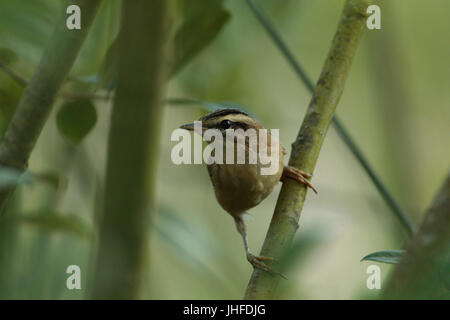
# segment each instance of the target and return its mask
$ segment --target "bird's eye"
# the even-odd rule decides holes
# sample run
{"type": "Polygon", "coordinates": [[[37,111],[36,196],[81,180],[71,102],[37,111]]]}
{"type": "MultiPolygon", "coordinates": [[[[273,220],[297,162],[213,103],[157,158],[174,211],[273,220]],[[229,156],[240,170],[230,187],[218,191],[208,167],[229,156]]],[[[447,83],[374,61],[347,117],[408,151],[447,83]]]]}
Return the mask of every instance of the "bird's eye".
{"type": "Polygon", "coordinates": [[[220,125],[220,129],[225,129],[223,130],[230,128],[231,126],[231,121],[229,120],[223,120],[222,122],[221,120],[219,127],[220,125]]]}

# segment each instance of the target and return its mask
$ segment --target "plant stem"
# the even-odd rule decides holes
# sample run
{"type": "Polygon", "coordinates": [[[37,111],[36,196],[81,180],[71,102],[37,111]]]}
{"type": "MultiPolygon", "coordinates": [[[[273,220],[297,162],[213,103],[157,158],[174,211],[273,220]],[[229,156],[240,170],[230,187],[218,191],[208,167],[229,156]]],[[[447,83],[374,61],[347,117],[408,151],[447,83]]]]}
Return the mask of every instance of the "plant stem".
{"type": "MultiPolygon", "coordinates": [[[[81,30],[69,30],[66,26],[66,20],[67,16],[65,12],[59,21],[52,35],[36,70],[28,85],[25,89],[15,113],[0,145],[0,165],[24,169],[28,166],[28,160],[51,110],[54,99],[63,82],[70,70],[87,35],[95,16],[101,0],[80,0],[73,2],[79,5],[83,14],[81,30]]],[[[15,188],[11,188],[0,192],[0,210],[2,210],[8,197],[15,188]]]]}
{"type": "Polygon", "coordinates": [[[387,284],[383,293],[383,298],[392,299],[450,299],[450,182],[450,173],[444,182],[431,207],[428,211],[421,226],[415,235],[406,246],[406,251],[387,284]]]}
{"type": "MultiPolygon", "coordinates": [[[[366,172],[385,202],[400,221],[409,235],[411,236],[414,231],[414,225],[384,184],[378,176],[360,149],[356,144],[347,130],[337,115],[334,115],[333,122],[335,128],[347,146],[356,158],[366,172]]],[[[311,93],[315,92],[313,83],[287,46],[285,42],[266,16],[256,6],[252,0],[247,0],[247,3],[266,31],[299,77],[311,93]]]]}
{"type": "MultiPolygon", "coordinates": [[[[56,94],[64,98],[73,100],[78,99],[89,99],[108,100],[113,97],[110,95],[101,95],[93,93],[85,93],[69,92],[65,92],[63,91],[56,94]]],[[[12,69],[2,61],[0,59],[0,69],[2,70],[12,78],[17,83],[25,88],[29,82],[22,76],[18,73],[12,69]]]]}
{"type": "Polygon", "coordinates": [[[15,81],[22,86],[27,86],[28,82],[20,75],[8,66],[7,64],[0,60],[0,69],[1,69],[7,74],[15,81]]]}
{"type": "MultiPolygon", "coordinates": [[[[347,0],[345,5],[344,10],[329,52],[301,127],[297,137],[293,144],[289,164],[309,173],[313,172],[322,145],[336,108],[342,94],[347,76],[361,36],[365,26],[365,11],[367,7],[367,2],[363,0],[347,0]]],[[[279,260],[290,246],[297,230],[301,212],[305,199],[307,191],[306,187],[293,181],[288,181],[283,184],[266,238],[260,255],[272,257],[279,260]]],[[[279,276],[255,269],[251,278],[244,299],[269,299],[274,297],[279,280],[279,276]]]]}
{"type": "Polygon", "coordinates": [[[121,28],[119,35],[119,78],[111,118],[108,147],[105,189],[103,200],[103,212],[99,219],[99,228],[98,251],[94,262],[92,295],[93,299],[136,299],[140,297],[140,289],[144,281],[143,272],[147,256],[150,211],[153,207],[154,184],[150,182],[155,179],[160,132],[162,106],[161,102],[167,77],[165,67],[167,36],[168,8],[169,2],[165,0],[134,0],[123,2],[121,28]]]}

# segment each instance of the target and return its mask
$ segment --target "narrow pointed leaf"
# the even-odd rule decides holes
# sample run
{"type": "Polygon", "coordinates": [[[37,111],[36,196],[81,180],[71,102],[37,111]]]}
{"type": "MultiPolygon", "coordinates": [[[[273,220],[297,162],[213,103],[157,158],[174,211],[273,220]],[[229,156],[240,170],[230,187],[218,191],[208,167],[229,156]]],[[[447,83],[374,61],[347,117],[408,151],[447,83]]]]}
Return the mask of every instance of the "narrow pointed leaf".
{"type": "Polygon", "coordinates": [[[97,87],[102,89],[106,89],[108,91],[114,90],[117,85],[118,78],[118,74],[119,52],[118,40],[116,37],[113,41],[108,50],[100,67],[100,70],[97,77],[94,79],[98,81],[97,87]]]}
{"type": "Polygon", "coordinates": [[[393,264],[397,264],[400,260],[405,250],[383,250],[385,251],[380,251],[369,254],[362,258],[361,261],[374,261],[384,263],[393,264]]]}
{"type": "Polygon", "coordinates": [[[62,232],[66,234],[72,234],[88,240],[93,240],[94,234],[92,227],[77,215],[71,214],[63,214],[55,212],[39,212],[37,213],[19,213],[12,215],[9,218],[12,223],[23,225],[28,225],[46,229],[52,231],[62,232]]]}

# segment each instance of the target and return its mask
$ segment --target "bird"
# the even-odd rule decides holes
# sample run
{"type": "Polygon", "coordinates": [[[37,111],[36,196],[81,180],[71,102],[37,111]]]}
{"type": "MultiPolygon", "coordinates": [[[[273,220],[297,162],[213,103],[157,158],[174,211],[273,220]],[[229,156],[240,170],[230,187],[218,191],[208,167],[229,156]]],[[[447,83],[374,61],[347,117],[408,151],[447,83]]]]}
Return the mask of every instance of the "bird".
{"type": "MultiPolygon", "coordinates": [[[[247,259],[254,268],[281,275],[265,262],[274,261],[272,257],[259,256],[252,254],[249,248],[246,225],[243,218],[248,210],[256,206],[268,196],[279,182],[284,182],[291,179],[310,188],[317,194],[317,191],[308,180],[313,176],[292,166],[284,166],[283,157],[286,153],[285,148],[268,133],[266,149],[269,154],[274,145],[278,146],[279,154],[278,158],[279,164],[278,169],[274,174],[268,175],[261,174],[261,168],[265,165],[259,160],[255,163],[229,163],[216,161],[207,165],[209,176],[213,186],[216,198],[221,207],[233,218],[237,229],[242,238],[247,259]]],[[[240,139],[236,138],[251,129],[258,133],[264,128],[261,123],[248,113],[242,110],[234,108],[221,108],[205,115],[198,120],[201,124],[201,134],[209,129],[214,129],[219,131],[225,141],[227,132],[231,129],[238,133],[231,143],[234,143],[234,160],[236,160],[237,149],[243,148],[247,160],[251,151],[248,138],[240,139]]],[[[195,123],[181,125],[179,128],[195,132],[195,123]]],[[[222,153],[226,156],[226,150],[225,145],[222,153]]],[[[257,148],[261,147],[259,139],[257,148]]]]}

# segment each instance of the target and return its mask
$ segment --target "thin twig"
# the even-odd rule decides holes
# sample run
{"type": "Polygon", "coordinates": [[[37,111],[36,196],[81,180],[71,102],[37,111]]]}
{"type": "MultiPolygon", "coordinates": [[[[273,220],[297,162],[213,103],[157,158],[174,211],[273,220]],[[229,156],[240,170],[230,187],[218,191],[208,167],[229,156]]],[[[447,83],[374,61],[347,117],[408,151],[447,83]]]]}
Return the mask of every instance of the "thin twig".
{"type": "MultiPolygon", "coordinates": [[[[114,95],[105,95],[93,94],[87,93],[87,94],[72,92],[68,92],[64,91],[56,94],[66,99],[72,100],[77,99],[92,99],[107,100],[111,99],[114,95]]],[[[29,81],[27,80],[17,72],[12,69],[2,61],[0,59],[0,69],[1,69],[20,85],[24,87],[28,85],[29,81]]]]}
{"type": "Polygon", "coordinates": [[[23,77],[13,70],[2,61],[0,59],[0,68],[14,80],[19,84],[22,86],[26,86],[28,83],[29,82],[25,79],[23,77]]]}
{"type": "MultiPolygon", "coordinates": [[[[335,128],[347,146],[366,172],[380,194],[386,203],[399,220],[404,227],[410,237],[414,232],[414,225],[408,216],[400,206],[388,189],[378,176],[360,149],[356,144],[350,134],[336,114],[333,116],[333,123],[335,128]]],[[[299,77],[311,93],[315,92],[313,83],[300,64],[296,59],[280,35],[269,20],[258,7],[254,4],[253,0],[247,0],[247,3],[250,8],[283,55],[299,77]]]]}

